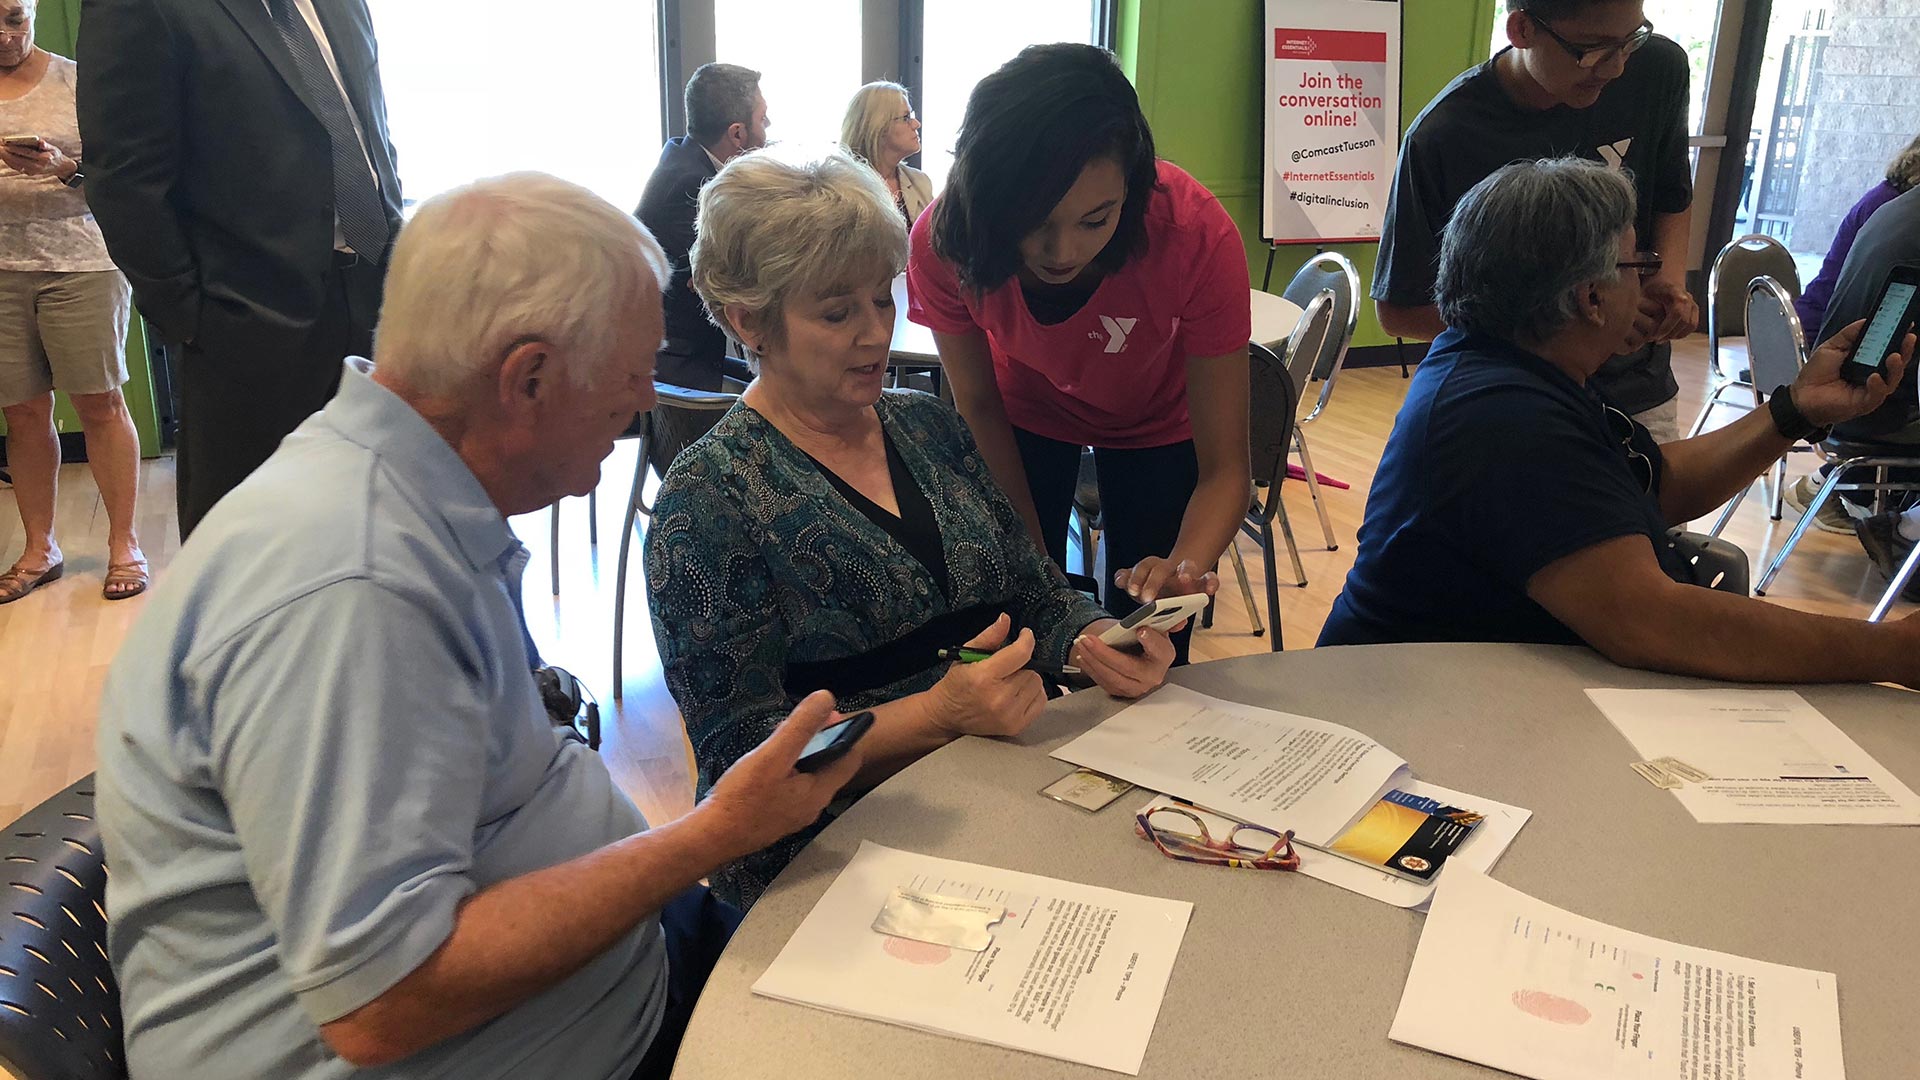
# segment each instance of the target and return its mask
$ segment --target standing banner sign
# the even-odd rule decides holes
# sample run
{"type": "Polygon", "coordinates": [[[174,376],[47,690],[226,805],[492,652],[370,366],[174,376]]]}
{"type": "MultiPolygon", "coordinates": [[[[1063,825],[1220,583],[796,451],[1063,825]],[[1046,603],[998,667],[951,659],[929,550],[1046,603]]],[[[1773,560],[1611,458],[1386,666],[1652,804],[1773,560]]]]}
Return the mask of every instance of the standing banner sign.
{"type": "Polygon", "coordinates": [[[1375,241],[1380,235],[1396,160],[1400,126],[1401,10],[1399,0],[1266,0],[1267,59],[1263,233],[1273,243],[1317,243],[1375,241]]]}

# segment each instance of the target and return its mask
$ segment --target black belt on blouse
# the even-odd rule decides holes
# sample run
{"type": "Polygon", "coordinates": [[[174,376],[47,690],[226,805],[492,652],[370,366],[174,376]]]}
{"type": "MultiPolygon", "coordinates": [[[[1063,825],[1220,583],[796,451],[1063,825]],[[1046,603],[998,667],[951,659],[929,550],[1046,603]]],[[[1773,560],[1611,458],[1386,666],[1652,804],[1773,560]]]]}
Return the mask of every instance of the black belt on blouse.
{"type": "Polygon", "coordinates": [[[938,649],[961,645],[992,625],[1007,605],[989,602],[942,614],[890,642],[860,654],[831,660],[787,662],[782,684],[795,700],[822,688],[841,698],[880,689],[941,663],[935,656],[938,649]]]}

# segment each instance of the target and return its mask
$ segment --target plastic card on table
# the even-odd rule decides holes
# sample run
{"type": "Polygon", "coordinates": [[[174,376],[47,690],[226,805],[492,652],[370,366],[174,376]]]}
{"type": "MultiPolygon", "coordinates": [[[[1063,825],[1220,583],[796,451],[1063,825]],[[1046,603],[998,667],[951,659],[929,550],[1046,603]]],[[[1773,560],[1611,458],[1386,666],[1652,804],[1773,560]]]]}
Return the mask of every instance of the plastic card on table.
{"type": "Polygon", "coordinates": [[[875,931],[885,935],[974,952],[985,951],[993,942],[992,926],[1003,920],[1008,912],[1001,906],[954,897],[937,895],[896,887],[888,897],[873,925],[875,931]]]}

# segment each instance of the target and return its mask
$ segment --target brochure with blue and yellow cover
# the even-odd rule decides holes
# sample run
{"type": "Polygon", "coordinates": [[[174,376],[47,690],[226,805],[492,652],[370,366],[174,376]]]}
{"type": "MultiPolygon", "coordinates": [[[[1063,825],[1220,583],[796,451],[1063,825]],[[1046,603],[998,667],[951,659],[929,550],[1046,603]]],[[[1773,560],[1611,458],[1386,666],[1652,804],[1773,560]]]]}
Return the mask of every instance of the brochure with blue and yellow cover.
{"type": "Polygon", "coordinates": [[[1325,850],[1418,882],[1430,882],[1449,856],[1459,849],[1485,815],[1451,806],[1433,799],[1394,789],[1383,795],[1377,803],[1331,842],[1325,850]]]}

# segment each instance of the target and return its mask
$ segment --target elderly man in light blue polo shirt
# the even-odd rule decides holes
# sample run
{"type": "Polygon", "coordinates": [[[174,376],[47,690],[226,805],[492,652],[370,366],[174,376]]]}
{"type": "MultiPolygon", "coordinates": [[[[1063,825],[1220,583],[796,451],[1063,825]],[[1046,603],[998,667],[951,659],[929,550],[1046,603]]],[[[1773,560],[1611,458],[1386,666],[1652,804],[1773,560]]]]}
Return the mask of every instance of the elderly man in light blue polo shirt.
{"type": "Polygon", "coordinates": [[[102,704],[98,808],[109,862],[110,955],[122,989],[129,1063],[134,1077],[347,1077],[581,1077],[665,1076],[701,972],[674,913],[700,903],[692,888],[709,871],[811,823],[859,766],[859,751],[813,775],[793,769],[805,742],[835,717],[828,695],[816,694],[685,817],[651,830],[596,756],[550,723],[532,681],[517,600],[525,557],[505,519],[590,490],[615,437],[653,402],[651,367],[662,333],[660,288],[669,268],[639,223],[579,187],[534,173],[477,183],[424,204],[393,252],[374,363],[350,359],[338,394],[196,528],[114,663],[102,704]]]}

